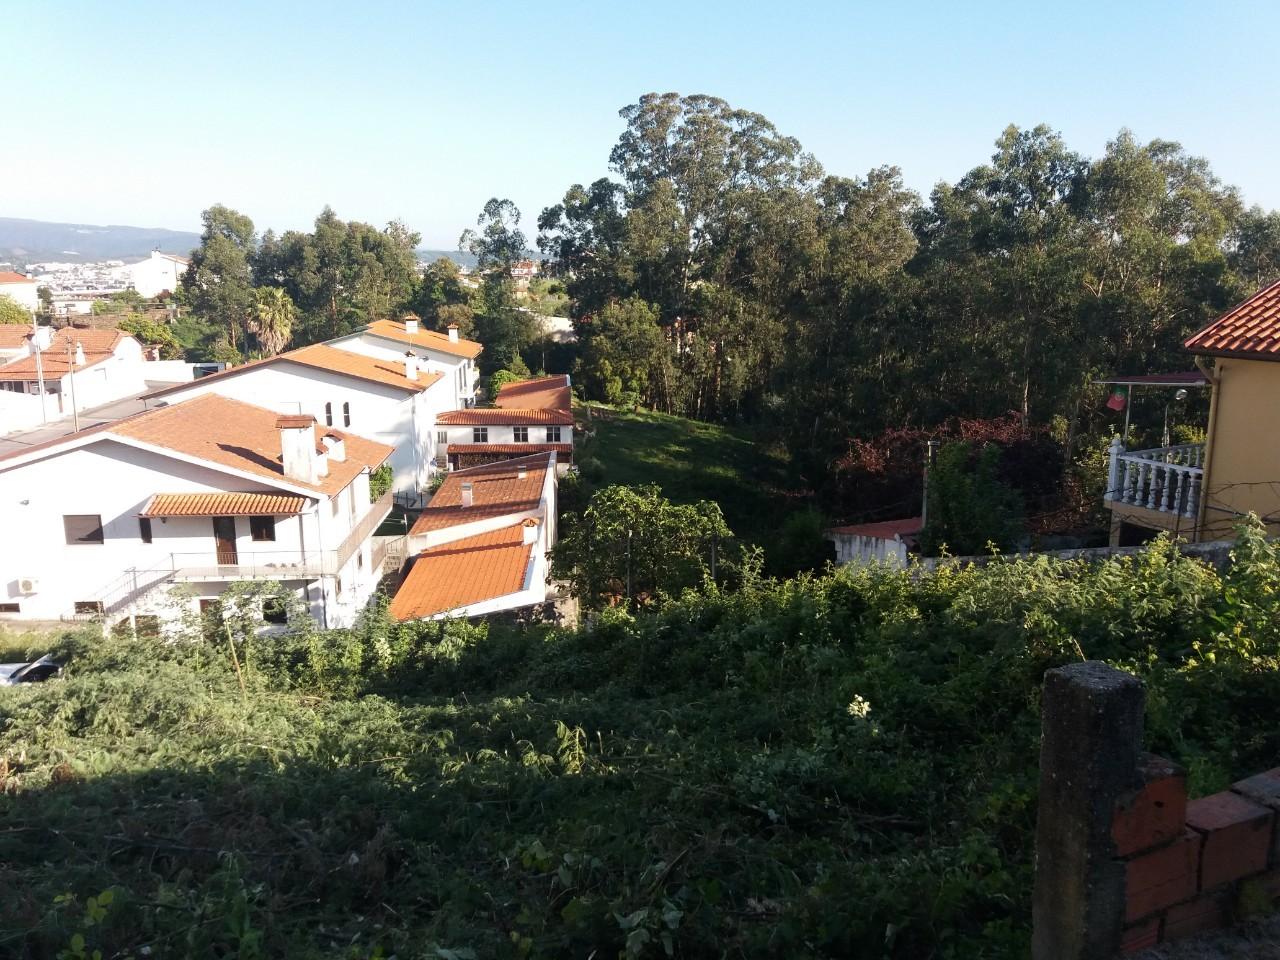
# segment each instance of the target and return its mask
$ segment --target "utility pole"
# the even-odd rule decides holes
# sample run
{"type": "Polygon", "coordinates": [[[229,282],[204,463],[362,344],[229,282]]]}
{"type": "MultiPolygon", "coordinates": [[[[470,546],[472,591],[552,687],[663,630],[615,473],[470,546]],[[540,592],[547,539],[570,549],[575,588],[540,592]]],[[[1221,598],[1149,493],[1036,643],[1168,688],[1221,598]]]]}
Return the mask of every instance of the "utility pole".
{"type": "Polygon", "coordinates": [[[79,432],[80,428],[78,416],[78,409],[76,401],[74,370],[75,363],[72,343],[68,338],[67,349],[68,377],[70,384],[71,401],[73,417],[73,428],[75,432],[79,432]]]}
{"type": "Polygon", "coordinates": [[[39,340],[39,330],[38,319],[33,319],[33,331],[31,339],[31,346],[35,359],[39,394],[41,403],[42,423],[47,423],[46,391],[43,373],[42,352],[39,340]]]}

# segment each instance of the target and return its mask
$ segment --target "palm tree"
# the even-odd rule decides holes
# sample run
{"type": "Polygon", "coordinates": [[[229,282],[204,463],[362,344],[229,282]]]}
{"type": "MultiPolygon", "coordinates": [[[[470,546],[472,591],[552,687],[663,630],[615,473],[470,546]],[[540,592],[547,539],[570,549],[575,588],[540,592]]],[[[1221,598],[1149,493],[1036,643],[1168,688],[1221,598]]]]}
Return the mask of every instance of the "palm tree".
{"type": "Polygon", "coordinates": [[[254,316],[249,320],[248,329],[256,335],[265,357],[279,354],[287,345],[291,337],[293,325],[297,317],[297,309],[286,291],[279,287],[262,287],[255,291],[254,316]]]}

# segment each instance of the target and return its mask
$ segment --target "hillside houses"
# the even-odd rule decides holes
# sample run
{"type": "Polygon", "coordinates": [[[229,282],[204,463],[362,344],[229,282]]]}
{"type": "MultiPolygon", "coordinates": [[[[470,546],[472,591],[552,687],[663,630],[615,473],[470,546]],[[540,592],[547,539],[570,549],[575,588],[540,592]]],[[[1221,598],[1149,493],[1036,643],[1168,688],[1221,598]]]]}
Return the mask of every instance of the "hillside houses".
{"type": "Polygon", "coordinates": [[[324,626],[349,626],[372,594],[381,574],[381,559],[373,551],[372,534],[391,509],[390,498],[371,499],[368,475],[392,455],[391,447],[340,429],[318,429],[312,416],[282,416],[271,410],[212,394],[81,431],[0,458],[0,502],[5,503],[6,541],[12,546],[0,554],[0,614],[17,619],[51,620],[102,617],[108,622],[157,625],[209,607],[233,582],[267,580],[281,582],[324,626]]]}
{"type": "MultiPolygon", "coordinates": [[[[6,501],[6,538],[25,546],[0,557],[0,621],[93,619],[151,629],[212,609],[234,583],[278,581],[323,627],[350,626],[383,580],[394,595],[391,614],[403,620],[480,615],[541,604],[547,598],[548,552],[556,536],[556,482],[572,453],[572,415],[568,377],[550,377],[506,385],[491,408],[476,408],[478,343],[424,329],[413,316],[374,323],[356,333],[141,394],[142,412],[0,456],[0,494],[6,501]],[[382,528],[396,505],[418,514],[411,530],[382,528]],[[493,443],[477,442],[466,418],[492,418],[493,443]],[[425,493],[440,472],[447,474],[433,497],[425,493]],[[401,585],[399,558],[412,558],[401,585]],[[447,458],[451,447],[468,448],[447,458]]],[[[65,330],[41,353],[49,394],[61,394],[66,360],[57,354],[71,337],[77,396],[96,367],[109,365],[129,337],[114,331],[65,330]]],[[[25,384],[32,356],[20,355],[0,369],[0,383],[25,384]]]]}

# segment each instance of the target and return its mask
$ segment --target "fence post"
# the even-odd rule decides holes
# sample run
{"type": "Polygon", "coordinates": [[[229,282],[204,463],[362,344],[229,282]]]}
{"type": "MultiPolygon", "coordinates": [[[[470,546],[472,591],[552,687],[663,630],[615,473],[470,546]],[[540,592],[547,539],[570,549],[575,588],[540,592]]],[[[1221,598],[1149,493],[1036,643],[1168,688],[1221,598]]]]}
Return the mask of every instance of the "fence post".
{"type": "Polygon", "coordinates": [[[1117,800],[1138,785],[1144,702],[1143,685],[1132,676],[1099,662],[1087,661],[1047,671],[1044,679],[1035,883],[1033,897],[1033,960],[1109,960],[1118,953],[1125,916],[1125,876],[1123,863],[1116,859],[1110,825],[1117,800]]]}
{"type": "Polygon", "coordinates": [[[1119,455],[1124,452],[1124,447],[1119,437],[1114,437],[1109,446],[1108,480],[1107,489],[1104,495],[1104,500],[1108,501],[1122,499],[1118,494],[1120,475],[1120,466],[1119,455]]]}

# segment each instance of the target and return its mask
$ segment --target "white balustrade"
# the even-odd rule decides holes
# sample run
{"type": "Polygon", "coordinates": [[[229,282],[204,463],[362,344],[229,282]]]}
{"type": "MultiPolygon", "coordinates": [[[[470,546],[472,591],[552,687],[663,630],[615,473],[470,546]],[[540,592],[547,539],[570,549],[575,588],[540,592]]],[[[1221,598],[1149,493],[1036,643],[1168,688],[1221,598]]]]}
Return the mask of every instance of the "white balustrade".
{"type": "Polygon", "coordinates": [[[1175,514],[1193,520],[1198,511],[1203,479],[1204,444],[1189,444],[1137,451],[1126,451],[1117,437],[1111,444],[1106,499],[1110,503],[1130,504],[1159,512],[1175,514]]]}

